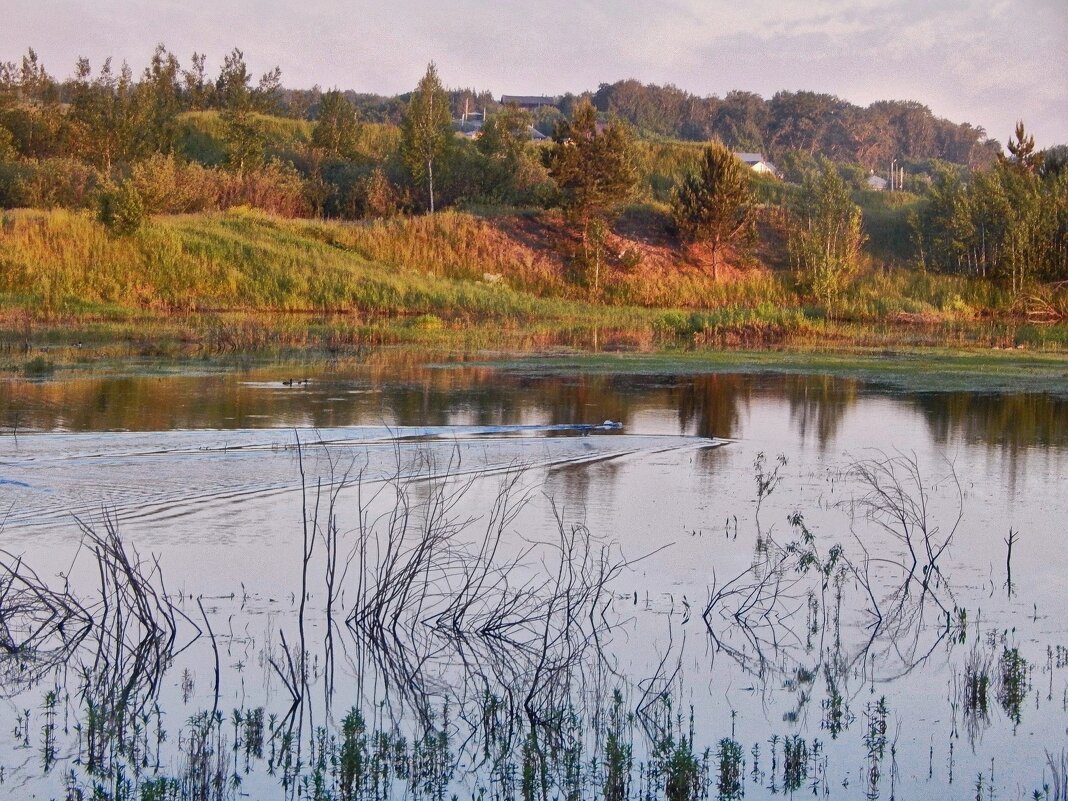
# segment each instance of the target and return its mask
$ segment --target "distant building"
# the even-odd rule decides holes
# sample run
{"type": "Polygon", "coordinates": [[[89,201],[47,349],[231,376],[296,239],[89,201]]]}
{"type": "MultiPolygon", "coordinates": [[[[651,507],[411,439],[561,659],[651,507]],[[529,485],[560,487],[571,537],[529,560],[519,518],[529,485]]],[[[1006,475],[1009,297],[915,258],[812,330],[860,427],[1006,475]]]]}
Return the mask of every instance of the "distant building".
{"type": "Polygon", "coordinates": [[[515,106],[524,110],[533,111],[545,107],[555,107],[557,102],[557,98],[546,96],[524,96],[502,95],[500,102],[501,106],[515,106]]]}
{"type": "Polygon", "coordinates": [[[885,191],[888,186],[887,180],[877,175],[873,174],[867,178],[866,183],[869,189],[875,191],[885,191]]]}
{"type": "MultiPolygon", "coordinates": [[[[469,118],[465,120],[454,120],[453,123],[456,135],[471,140],[478,140],[482,135],[484,124],[482,120],[472,120],[469,118]]],[[[531,141],[538,142],[547,140],[549,137],[539,131],[532,125],[529,125],[528,130],[531,141]]]]}
{"type": "Polygon", "coordinates": [[[778,171],[772,163],[764,158],[763,154],[758,153],[736,152],[734,156],[750,167],[755,172],[759,174],[765,174],[774,176],[778,176],[778,171]]]}

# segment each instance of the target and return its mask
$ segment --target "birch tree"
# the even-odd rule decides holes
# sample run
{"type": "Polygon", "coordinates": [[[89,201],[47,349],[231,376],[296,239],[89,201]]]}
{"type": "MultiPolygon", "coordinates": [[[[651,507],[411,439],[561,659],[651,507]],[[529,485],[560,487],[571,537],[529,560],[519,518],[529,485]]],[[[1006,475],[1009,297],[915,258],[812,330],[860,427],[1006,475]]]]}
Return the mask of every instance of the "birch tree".
{"type": "Polygon", "coordinates": [[[431,213],[435,212],[435,165],[443,161],[447,156],[452,136],[451,119],[448,96],[439,79],[435,64],[431,62],[408,103],[402,123],[402,136],[401,149],[404,160],[416,184],[425,184],[431,213]]]}

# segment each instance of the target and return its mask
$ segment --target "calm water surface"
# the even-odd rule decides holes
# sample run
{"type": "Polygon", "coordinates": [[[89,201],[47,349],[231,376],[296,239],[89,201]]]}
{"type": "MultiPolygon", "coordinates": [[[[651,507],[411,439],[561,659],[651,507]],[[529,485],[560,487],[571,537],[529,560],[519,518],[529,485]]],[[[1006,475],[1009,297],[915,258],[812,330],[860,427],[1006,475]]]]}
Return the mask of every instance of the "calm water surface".
{"type": "MultiPolygon", "coordinates": [[[[192,620],[210,622],[221,652],[217,694],[214,649],[205,635],[168,661],[150,699],[173,734],[199,709],[259,709],[281,716],[291,699],[271,662],[282,636],[295,643],[299,612],[304,498],[337,486],[336,512],[344,553],[350,553],[361,525],[392,505],[392,490],[367,498],[400,475],[418,509],[442,482],[467,490],[456,498],[453,538],[477,547],[502,481],[520,471],[516,492],[525,499],[504,527],[499,553],[518,586],[541,586],[558,557],[559,532],[581,522],[608,551],[632,562],[614,578],[598,615],[607,622],[594,656],[584,651],[554,679],[569,702],[585,710],[611,686],[631,718],[636,759],[656,750],[646,721],[657,698],[673,705],[657,719],[692,724],[696,749],[709,748],[711,793],[725,796],[716,756],[724,737],[742,746],[746,798],[808,793],[845,798],[976,798],[1024,798],[1051,779],[1045,756],[1068,746],[1068,613],[1064,604],[1068,507],[1068,400],[1056,396],[889,391],[827,376],[588,376],[394,364],[340,372],[276,370],[204,375],[105,377],[0,384],[0,506],[6,511],[2,548],[50,582],[92,588],[94,565],[77,551],[84,525],[100,531],[109,518],[142,556],[157,555],[169,590],[192,620]],[[922,483],[900,485],[923,502],[934,542],[952,533],[929,591],[904,583],[905,545],[871,518],[870,489],[850,465],[889,459],[918,469],[922,483]],[[840,544],[852,570],[831,566],[826,579],[791,568],[774,586],[765,581],[768,556],[802,542],[799,512],[821,568],[840,544]],[[765,478],[784,459],[759,509],[755,462],[762,453],[765,478]],[[804,775],[787,770],[786,741],[804,744],[804,775]],[[870,589],[893,621],[874,626],[868,607],[870,589]],[[980,700],[967,690],[975,672],[989,676],[980,700]],[[1010,530],[1018,532],[1007,587],[1006,542],[1010,530]],[[593,674],[605,676],[599,695],[588,687],[593,674]],[[734,579],[748,594],[721,593],[734,579]]],[[[421,650],[420,668],[390,682],[382,662],[335,659],[322,586],[313,580],[306,601],[311,688],[299,714],[303,738],[357,706],[414,736],[420,714],[397,699],[408,682],[438,709],[436,725],[453,733],[451,792],[474,793],[487,769],[458,745],[477,728],[464,721],[472,680],[454,650],[421,650]],[[375,713],[387,701],[397,714],[375,713]]],[[[69,671],[47,672],[28,682],[10,660],[1,673],[0,797],[64,797],[72,773],[89,787],[84,736],[85,684],[69,671]],[[48,691],[61,687],[64,732],[48,758],[48,691]]],[[[233,770],[252,797],[293,797],[305,792],[255,760],[233,770]]],[[[144,766],[144,775],[177,775],[187,766],[175,735],[144,766]]],[[[337,594],[336,606],[349,611],[362,591],[353,584],[337,594]]],[[[514,669],[494,681],[515,687],[535,674],[514,669]]],[[[367,637],[342,627],[347,649],[365,649],[367,637]]],[[[322,544],[311,571],[321,576],[322,544]]]]}

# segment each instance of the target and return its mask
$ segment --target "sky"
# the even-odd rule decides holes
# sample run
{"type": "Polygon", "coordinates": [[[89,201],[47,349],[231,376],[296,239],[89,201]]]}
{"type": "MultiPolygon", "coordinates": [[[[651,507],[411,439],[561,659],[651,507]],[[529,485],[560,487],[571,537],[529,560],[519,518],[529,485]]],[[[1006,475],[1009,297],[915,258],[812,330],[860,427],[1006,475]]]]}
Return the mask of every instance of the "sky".
{"type": "Polygon", "coordinates": [[[0,60],[16,60],[32,46],[53,76],[68,77],[78,56],[87,56],[95,67],[108,55],[140,71],[160,41],[186,65],[192,51],[206,53],[212,73],[232,47],[240,47],[257,74],[279,65],[285,86],[335,88],[390,94],[410,91],[433,59],[446,86],[491,90],[494,95],[578,92],[625,78],[677,86],[702,96],[742,89],[769,97],[779,90],[809,90],[833,94],[862,106],[883,98],[925,103],[937,116],[981,126],[1003,144],[1022,118],[1040,148],[1068,142],[1068,2],[1064,0],[758,0],[448,0],[140,0],[3,0],[0,60]]]}

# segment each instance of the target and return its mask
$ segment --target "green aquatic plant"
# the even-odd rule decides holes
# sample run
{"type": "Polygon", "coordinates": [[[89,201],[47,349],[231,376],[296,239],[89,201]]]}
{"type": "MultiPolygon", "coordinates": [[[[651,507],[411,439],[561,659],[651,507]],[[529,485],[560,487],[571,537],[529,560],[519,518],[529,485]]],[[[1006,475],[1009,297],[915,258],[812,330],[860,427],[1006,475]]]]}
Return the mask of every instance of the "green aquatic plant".
{"type": "Polygon", "coordinates": [[[997,698],[1004,711],[1017,727],[1022,721],[1022,707],[1030,687],[1030,665],[1017,648],[1004,645],[998,665],[998,679],[997,698]]]}
{"type": "Polygon", "coordinates": [[[622,693],[617,689],[613,693],[613,699],[605,730],[603,768],[603,791],[605,801],[625,801],[629,798],[632,772],[634,761],[634,749],[629,725],[632,721],[624,710],[622,693]]]}
{"type": "Polygon", "coordinates": [[[36,356],[23,364],[22,369],[22,374],[28,378],[39,378],[48,376],[53,374],[55,370],[55,364],[50,360],[43,356],[36,356]]]}
{"type": "Polygon", "coordinates": [[[732,738],[724,738],[720,740],[717,753],[718,763],[717,791],[720,801],[736,801],[744,796],[745,764],[744,754],[741,744],[732,738]]]}
{"type": "Polygon", "coordinates": [[[793,792],[799,789],[808,776],[809,749],[806,740],[797,734],[783,738],[783,786],[788,792],[793,792]]]}

